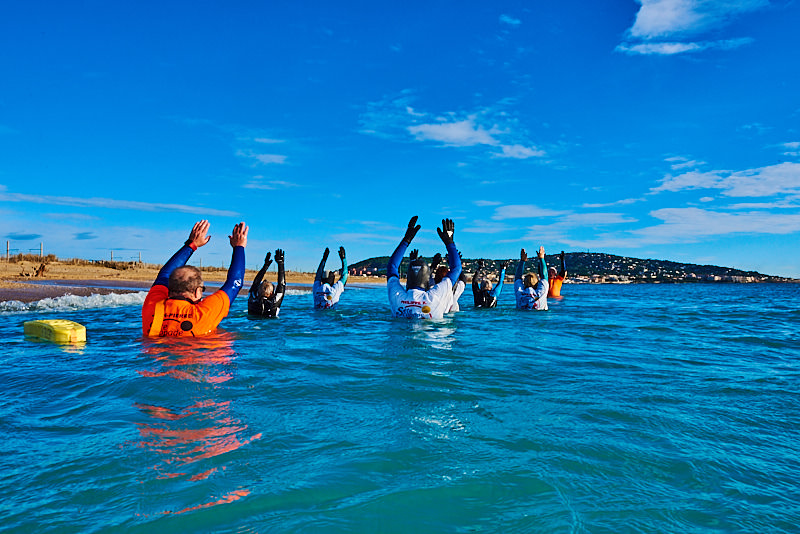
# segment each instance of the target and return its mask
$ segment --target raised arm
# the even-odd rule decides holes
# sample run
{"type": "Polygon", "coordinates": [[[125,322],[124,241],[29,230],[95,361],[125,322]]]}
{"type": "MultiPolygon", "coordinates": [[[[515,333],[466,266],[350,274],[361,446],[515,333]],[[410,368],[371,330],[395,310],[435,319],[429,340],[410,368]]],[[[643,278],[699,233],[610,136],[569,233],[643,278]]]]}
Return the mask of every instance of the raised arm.
{"type": "Polygon", "coordinates": [[[565,263],[565,252],[562,250],[560,254],[560,269],[559,276],[562,277],[566,277],[567,273],[565,263]]]}
{"type": "Polygon", "coordinates": [[[447,276],[451,281],[454,287],[461,274],[462,268],[460,256],[453,240],[454,230],[454,222],[450,219],[442,219],[442,228],[437,228],[438,233],[447,250],[449,261],[451,264],[447,276]]]}
{"type": "Polygon", "coordinates": [[[278,248],[275,252],[275,258],[277,265],[278,273],[278,277],[274,300],[276,306],[280,307],[286,290],[284,259],[284,251],[278,248]]]}
{"type": "Polygon", "coordinates": [[[399,267],[406,250],[420,228],[420,225],[416,225],[416,223],[418,216],[414,216],[410,220],[404,236],[391,256],[387,265],[387,280],[390,278],[395,277],[399,278],[399,267]]]}
{"type": "Polygon", "coordinates": [[[325,248],[322,258],[317,270],[315,277],[315,282],[321,282],[324,275],[324,270],[325,266],[329,253],[329,248],[325,248]]]}
{"type": "Polygon", "coordinates": [[[538,253],[538,260],[537,265],[539,278],[542,280],[548,280],[548,270],[546,265],[545,256],[545,250],[543,246],[540,246],[538,253]]]}
{"type": "Polygon", "coordinates": [[[500,295],[504,284],[506,274],[506,270],[507,266],[511,263],[511,260],[507,260],[502,263],[501,270],[499,275],[499,279],[497,283],[492,290],[491,294],[496,297],[500,295]]]}
{"type": "Polygon", "coordinates": [[[342,273],[340,279],[343,285],[346,285],[348,278],[348,269],[346,257],[346,253],[344,247],[340,246],[339,251],[339,256],[341,260],[342,264],[342,273]]]}
{"type": "Polygon", "coordinates": [[[167,286],[170,274],[177,268],[184,266],[195,250],[204,245],[211,239],[207,234],[210,224],[207,220],[202,220],[195,223],[190,233],[189,237],[184,244],[164,265],[159,272],[152,286],[160,285],[167,286]]]}
{"type": "Polygon", "coordinates": [[[244,222],[241,222],[234,226],[232,233],[229,237],[230,243],[233,249],[232,254],[231,264],[229,268],[226,281],[219,290],[227,294],[231,303],[237,296],[243,284],[245,269],[245,249],[247,242],[247,236],[249,229],[244,222]]]}
{"type": "Polygon", "coordinates": [[[520,259],[517,265],[515,276],[515,280],[521,280],[524,273],[525,265],[525,261],[526,263],[528,257],[526,252],[524,248],[520,251],[520,259]]]}
{"type": "Polygon", "coordinates": [[[271,254],[272,253],[268,252],[265,257],[264,263],[262,267],[254,279],[251,285],[249,292],[249,298],[253,299],[257,297],[259,287],[265,274],[272,262],[271,258],[271,254]]]}

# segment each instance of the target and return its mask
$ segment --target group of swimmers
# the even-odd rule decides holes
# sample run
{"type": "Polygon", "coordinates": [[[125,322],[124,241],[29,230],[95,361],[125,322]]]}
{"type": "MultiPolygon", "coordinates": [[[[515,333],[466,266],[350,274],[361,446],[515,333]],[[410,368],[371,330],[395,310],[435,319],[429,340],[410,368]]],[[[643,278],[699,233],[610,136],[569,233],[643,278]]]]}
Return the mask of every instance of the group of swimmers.
{"type": "MultiPolygon", "coordinates": [[[[203,220],[195,223],[186,242],[161,268],[143,304],[142,313],[143,336],[159,337],[202,336],[213,332],[228,313],[232,302],[243,286],[248,228],[243,222],[234,226],[229,239],[233,252],[226,280],[218,291],[204,298],[205,288],[200,270],[186,263],[194,251],[208,243],[210,222],[203,220]]],[[[398,317],[434,319],[442,318],[445,313],[459,311],[458,300],[466,287],[466,277],[462,271],[461,256],[453,240],[455,225],[451,219],[444,219],[437,231],[447,251],[447,265],[443,265],[441,253],[434,256],[430,265],[420,256],[418,250],[411,250],[405,288],[400,282],[399,265],[420,227],[415,215],[409,222],[403,238],[390,258],[387,267],[387,287],[392,316],[398,317]]],[[[560,254],[561,270],[546,268],[544,247],[539,247],[536,261],[536,272],[524,273],[528,254],[522,248],[515,272],[514,290],[517,308],[527,310],[548,310],[547,297],[560,296],[561,284],[566,276],[564,252],[560,254]]],[[[271,253],[267,253],[264,264],[253,281],[248,296],[248,313],[256,316],[277,317],[286,291],[284,257],[284,250],[276,249],[274,258],[277,265],[278,279],[275,285],[263,278],[272,263],[271,253]]],[[[336,271],[324,271],[330,250],[326,248],[317,270],[312,290],[315,309],[329,309],[336,305],[345,289],[348,273],[345,249],[340,247],[338,253],[342,263],[340,279],[336,281],[336,271]]],[[[502,263],[497,284],[493,286],[483,260],[479,260],[472,282],[475,308],[495,308],[504,284],[505,272],[511,260],[502,263]]]]}

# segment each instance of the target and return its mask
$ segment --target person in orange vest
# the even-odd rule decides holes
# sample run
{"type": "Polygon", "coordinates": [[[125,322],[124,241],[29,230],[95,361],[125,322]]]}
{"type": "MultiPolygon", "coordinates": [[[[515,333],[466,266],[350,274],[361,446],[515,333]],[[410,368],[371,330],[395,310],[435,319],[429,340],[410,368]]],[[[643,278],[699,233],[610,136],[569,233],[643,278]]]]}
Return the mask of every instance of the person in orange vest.
{"type": "Polygon", "coordinates": [[[244,222],[235,225],[229,239],[233,251],[226,281],[219,290],[204,299],[205,288],[200,270],[195,267],[185,265],[195,250],[209,242],[208,230],[211,224],[206,220],[196,222],[184,246],[173,255],[161,269],[143,304],[142,313],[142,330],[144,336],[161,337],[203,336],[214,332],[223,318],[227,316],[232,302],[242,287],[245,269],[245,247],[247,243],[248,228],[244,222]]]}
{"type": "Polygon", "coordinates": [[[556,271],[556,267],[549,267],[549,286],[548,297],[553,298],[561,298],[561,286],[567,275],[567,272],[565,266],[565,252],[561,250],[560,257],[560,271],[556,271]]]}

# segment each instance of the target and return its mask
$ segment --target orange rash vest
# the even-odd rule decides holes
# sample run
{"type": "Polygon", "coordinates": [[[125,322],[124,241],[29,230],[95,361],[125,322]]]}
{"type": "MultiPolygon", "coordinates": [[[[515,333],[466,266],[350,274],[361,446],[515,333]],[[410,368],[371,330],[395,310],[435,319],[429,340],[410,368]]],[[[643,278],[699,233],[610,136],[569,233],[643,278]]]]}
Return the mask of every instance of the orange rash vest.
{"type": "Polygon", "coordinates": [[[228,295],[222,291],[218,291],[196,303],[185,300],[168,298],[168,287],[161,285],[155,285],[150,290],[143,305],[142,316],[143,335],[151,337],[171,337],[202,336],[212,333],[228,313],[230,308],[230,301],[228,295]]]}

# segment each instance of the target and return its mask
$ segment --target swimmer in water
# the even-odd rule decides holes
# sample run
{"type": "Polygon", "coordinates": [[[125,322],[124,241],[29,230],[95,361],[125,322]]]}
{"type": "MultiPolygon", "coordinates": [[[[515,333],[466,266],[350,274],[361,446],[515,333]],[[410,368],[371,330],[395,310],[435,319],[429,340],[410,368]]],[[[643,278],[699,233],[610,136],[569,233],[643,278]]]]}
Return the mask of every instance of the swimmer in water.
{"type": "Polygon", "coordinates": [[[477,261],[478,269],[473,276],[472,282],[474,302],[475,308],[492,308],[496,307],[498,299],[504,286],[505,276],[506,270],[511,261],[503,261],[497,283],[494,287],[485,270],[485,261],[481,259],[477,261]]]}
{"type": "Polygon", "coordinates": [[[560,257],[560,271],[557,271],[555,267],[550,267],[548,273],[549,274],[548,279],[549,285],[548,298],[561,298],[561,290],[562,284],[567,275],[565,264],[565,252],[561,250],[560,257]]]}
{"type": "Polygon", "coordinates": [[[278,248],[275,252],[275,260],[277,264],[278,276],[276,288],[271,282],[263,279],[272,262],[271,257],[271,253],[267,253],[263,266],[256,276],[250,288],[248,302],[248,313],[252,315],[266,317],[278,317],[286,289],[284,261],[284,251],[278,248]]]}
{"type": "Polygon", "coordinates": [[[518,309],[535,310],[548,310],[547,297],[548,290],[547,267],[544,258],[545,254],[545,250],[542,245],[538,252],[538,256],[537,267],[538,273],[528,273],[523,275],[525,268],[525,263],[528,257],[525,248],[521,250],[519,263],[518,263],[515,276],[515,290],[516,306],[518,309]]]}
{"type": "Polygon", "coordinates": [[[207,235],[210,224],[207,220],[201,220],[194,225],[183,247],[176,252],[160,270],[144,302],[142,309],[142,335],[154,337],[161,336],[175,337],[200,336],[212,333],[229,311],[231,305],[243,284],[245,268],[245,247],[247,243],[248,228],[244,222],[235,225],[229,239],[233,249],[231,262],[225,282],[219,290],[204,299],[205,288],[200,270],[195,267],[185,265],[194,251],[208,243],[211,237],[207,235]]]}
{"type": "Polygon", "coordinates": [[[387,267],[387,280],[388,296],[393,317],[440,319],[452,304],[452,290],[462,271],[460,257],[453,241],[454,225],[452,219],[442,219],[442,229],[436,229],[447,250],[449,258],[453,259],[450,269],[440,282],[431,287],[431,270],[427,262],[417,257],[410,262],[405,289],[399,282],[399,267],[405,252],[420,228],[416,223],[418,217],[414,215],[409,222],[404,236],[390,258],[387,267]]]}
{"type": "Polygon", "coordinates": [[[325,249],[322,259],[317,270],[313,287],[314,308],[319,309],[329,309],[334,307],[338,302],[344,290],[348,277],[348,272],[345,249],[341,245],[338,252],[342,263],[341,276],[338,282],[334,283],[335,279],[335,271],[330,271],[326,274],[324,270],[329,253],[329,248],[325,249]]]}

